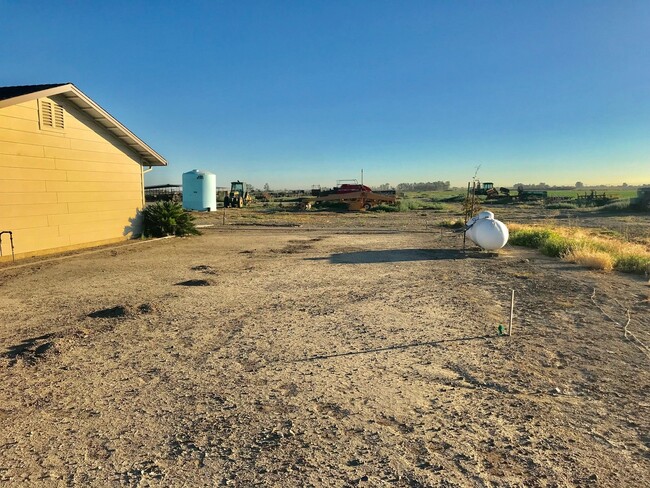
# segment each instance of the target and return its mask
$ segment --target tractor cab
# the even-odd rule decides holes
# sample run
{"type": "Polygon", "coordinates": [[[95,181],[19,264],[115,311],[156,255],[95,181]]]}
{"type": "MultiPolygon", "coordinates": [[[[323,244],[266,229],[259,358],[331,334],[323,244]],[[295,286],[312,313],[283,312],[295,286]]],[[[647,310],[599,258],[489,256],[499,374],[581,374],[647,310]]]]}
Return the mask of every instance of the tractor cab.
{"type": "Polygon", "coordinates": [[[491,182],[484,182],[482,185],[482,189],[485,193],[486,192],[494,187],[494,184],[491,182]]]}
{"type": "Polygon", "coordinates": [[[246,191],[246,183],[239,181],[231,182],[231,188],[229,193],[225,195],[224,202],[225,207],[241,208],[245,205],[249,203],[251,199],[250,195],[246,191]]]}

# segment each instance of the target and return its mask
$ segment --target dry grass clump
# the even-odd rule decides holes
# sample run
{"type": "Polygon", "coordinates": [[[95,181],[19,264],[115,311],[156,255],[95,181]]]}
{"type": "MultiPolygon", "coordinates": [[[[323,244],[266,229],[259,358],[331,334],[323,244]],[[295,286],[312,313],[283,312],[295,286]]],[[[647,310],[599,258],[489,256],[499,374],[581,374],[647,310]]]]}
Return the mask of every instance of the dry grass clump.
{"type": "Polygon", "coordinates": [[[609,271],[614,270],[614,260],[612,256],[604,251],[600,251],[587,248],[583,248],[579,249],[574,249],[565,254],[562,259],[566,261],[575,263],[588,268],[609,271]]]}
{"type": "Polygon", "coordinates": [[[462,219],[446,219],[448,220],[443,220],[438,223],[439,226],[446,228],[455,229],[459,229],[464,227],[465,223],[462,219]]]}
{"type": "Polygon", "coordinates": [[[534,226],[527,226],[512,224],[509,227],[511,244],[537,248],[545,255],[556,257],[595,269],[610,270],[614,269],[619,271],[640,274],[646,274],[650,272],[650,251],[645,245],[631,243],[619,238],[598,236],[587,232],[583,229],[534,226]]]}

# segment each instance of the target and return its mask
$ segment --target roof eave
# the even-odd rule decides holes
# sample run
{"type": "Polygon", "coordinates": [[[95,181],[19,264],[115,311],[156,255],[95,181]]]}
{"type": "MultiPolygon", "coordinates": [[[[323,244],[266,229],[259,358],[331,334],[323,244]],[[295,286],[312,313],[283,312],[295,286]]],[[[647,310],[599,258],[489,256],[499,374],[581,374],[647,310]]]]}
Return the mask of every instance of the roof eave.
{"type": "Polygon", "coordinates": [[[140,156],[140,163],[144,166],[167,166],[167,161],[143,141],[75,86],[70,83],[0,101],[0,108],[6,107],[39,98],[63,95],[76,105],[96,122],[105,128],[134,152],[140,156]]]}

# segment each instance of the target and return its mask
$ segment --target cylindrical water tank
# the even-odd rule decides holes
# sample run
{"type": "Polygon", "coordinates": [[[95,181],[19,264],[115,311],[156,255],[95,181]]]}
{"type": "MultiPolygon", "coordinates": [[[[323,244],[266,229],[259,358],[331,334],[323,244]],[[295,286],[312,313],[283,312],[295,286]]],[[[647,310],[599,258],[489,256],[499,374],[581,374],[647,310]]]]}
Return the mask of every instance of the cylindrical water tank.
{"type": "Polygon", "coordinates": [[[196,169],[182,174],[182,192],[183,208],[187,210],[206,211],[215,211],[217,207],[216,198],[216,175],[212,173],[196,169]]]}

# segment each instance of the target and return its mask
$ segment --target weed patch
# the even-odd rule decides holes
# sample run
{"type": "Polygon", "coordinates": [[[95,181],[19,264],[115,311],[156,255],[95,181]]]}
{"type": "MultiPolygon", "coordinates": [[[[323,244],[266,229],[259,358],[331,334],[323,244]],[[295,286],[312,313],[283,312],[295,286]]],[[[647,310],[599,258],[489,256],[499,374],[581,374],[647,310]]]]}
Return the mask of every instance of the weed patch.
{"type": "Polygon", "coordinates": [[[644,274],[650,272],[650,253],[646,247],[616,238],[600,236],[569,228],[555,228],[514,225],[509,225],[511,244],[539,249],[543,254],[579,264],[595,269],[610,270],[614,269],[623,272],[639,274],[644,274]]]}

